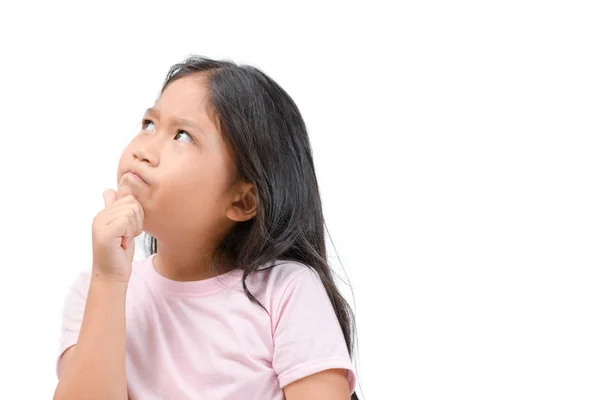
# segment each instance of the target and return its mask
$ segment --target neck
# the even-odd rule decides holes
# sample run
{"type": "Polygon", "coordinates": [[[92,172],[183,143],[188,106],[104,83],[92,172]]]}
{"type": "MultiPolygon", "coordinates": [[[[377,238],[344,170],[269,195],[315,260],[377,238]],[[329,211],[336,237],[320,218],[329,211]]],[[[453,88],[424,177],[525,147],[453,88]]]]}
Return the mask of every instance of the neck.
{"type": "MultiPolygon", "coordinates": [[[[204,248],[193,247],[185,243],[171,243],[161,240],[158,244],[157,249],[157,253],[154,259],[154,265],[157,272],[166,278],[177,281],[196,281],[206,279],[217,276],[225,271],[223,267],[217,267],[215,271],[211,266],[211,259],[213,248],[204,247],[204,248]]],[[[225,259],[221,262],[224,262],[227,268],[231,268],[230,260],[225,259]]],[[[217,256],[217,262],[221,261],[217,256]]]]}

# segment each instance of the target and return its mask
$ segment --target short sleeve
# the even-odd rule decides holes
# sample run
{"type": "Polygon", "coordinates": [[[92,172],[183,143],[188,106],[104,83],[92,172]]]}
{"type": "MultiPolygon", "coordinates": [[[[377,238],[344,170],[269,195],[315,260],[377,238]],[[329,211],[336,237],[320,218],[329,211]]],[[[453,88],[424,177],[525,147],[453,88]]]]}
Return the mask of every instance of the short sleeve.
{"type": "Polygon", "coordinates": [[[56,376],[59,377],[59,364],[62,354],[69,348],[77,343],[82,322],[91,276],[90,271],[80,272],[71,284],[66,294],[62,314],[59,342],[59,346],[57,354],[56,365],[56,376]]]}
{"type": "Polygon", "coordinates": [[[344,369],[348,370],[348,376],[351,393],[355,390],[356,379],[355,372],[348,352],[342,330],[328,295],[317,273],[307,266],[294,275],[282,292],[279,304],[273,315],[273,333],[274,351],[272,365],[278,376],[281,389],[290,383],[310,375],[329,369],[344,369]]]}

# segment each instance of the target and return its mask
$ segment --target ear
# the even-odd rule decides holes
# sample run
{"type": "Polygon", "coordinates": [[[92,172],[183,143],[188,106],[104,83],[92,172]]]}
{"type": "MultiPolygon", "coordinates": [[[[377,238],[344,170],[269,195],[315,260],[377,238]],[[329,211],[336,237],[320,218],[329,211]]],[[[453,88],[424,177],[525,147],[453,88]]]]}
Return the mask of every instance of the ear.
{"type": "Polygon", "coordinates": [[[226,212],[226,216],[231,220],[239,222],[243,222],[251,219],[256,215],[257,209],[257,196],[255,188],[251,183],[243,182],[239,187],[232,202],[226,212]]]}

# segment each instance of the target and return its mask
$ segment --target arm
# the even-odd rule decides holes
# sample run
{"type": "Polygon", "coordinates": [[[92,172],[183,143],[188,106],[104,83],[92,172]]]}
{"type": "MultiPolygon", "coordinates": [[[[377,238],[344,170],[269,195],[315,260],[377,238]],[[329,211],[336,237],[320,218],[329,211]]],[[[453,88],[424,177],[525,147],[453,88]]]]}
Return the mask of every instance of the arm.
{"type": "Polygon", "coordinates": [[[66,351],[61,362],[61,374],[59,383],[54,396],[54,400],[84,399],[109,399],[113,400],[127,399],[127,389],[125,371],[125,345],[126,341],[125,320],[125,302],[127,287],[127,283],[113,281],[93,275],[90,284],[80,333],[77,345],[66,351]]]}
{"type": "Polygon", "coordinates": [[[306,377],[299,380],[295,381],[284,387],[285,398],[288,400],[346,400],[350,399],[350,391],[346,369],[330,369],[306,377]]]}

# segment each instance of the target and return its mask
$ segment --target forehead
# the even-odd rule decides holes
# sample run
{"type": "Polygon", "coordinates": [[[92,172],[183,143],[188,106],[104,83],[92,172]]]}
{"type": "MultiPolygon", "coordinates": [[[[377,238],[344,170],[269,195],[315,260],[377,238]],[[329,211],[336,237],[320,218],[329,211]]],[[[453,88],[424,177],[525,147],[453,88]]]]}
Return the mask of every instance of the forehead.
{"type": "Polygon", "coordinates": [[[208,116],[210,111],[210,94],[206,78],[203,75],[197,74],[180,78],[168,84],[156,102],[155,107],[164,112],[174,115],[185,116],[190,118],[208,116]]]}

